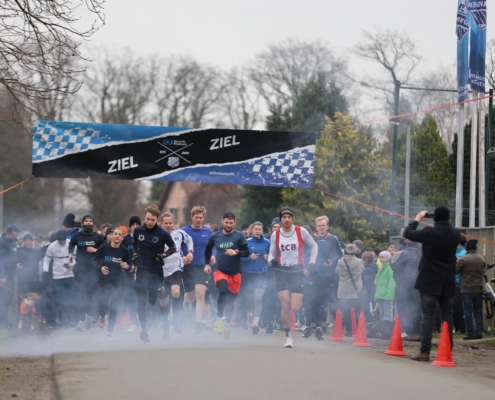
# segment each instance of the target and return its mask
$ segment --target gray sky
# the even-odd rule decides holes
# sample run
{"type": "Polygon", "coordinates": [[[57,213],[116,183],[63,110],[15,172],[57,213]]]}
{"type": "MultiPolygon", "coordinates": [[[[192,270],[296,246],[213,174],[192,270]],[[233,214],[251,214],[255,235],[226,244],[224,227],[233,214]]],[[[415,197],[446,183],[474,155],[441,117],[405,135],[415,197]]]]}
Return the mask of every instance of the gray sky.
{"type": "MultiPolygon", "coordinates": [[[[362,29],[372,29],[374,25],[407,31],[419,44],[419,48],[425,59],[421,70],[435,69],[439,66],[453,63],[456,56],[455,28],[457,0],[335,0],[329,1],[303,0],[251,0],[242,2],[229,0],[187,0],[168,2],[153,0],[126,1],[106,0],[106,24],[92,39],[93,44],[127,46],[140,55],[154,52],[162,54],[190,54],[200,61],[226,68],[243,64],[266,47],[266,43],[274,43],[291,36],[306,40],[323,39],[345,57],[345,49],[359,41],[362,29]]],[[[495,37],[489,27],[495,27],[495,12],[488,8],[488,38],[495,37]]],[[[362,65],[355,61],[350,64],[354,71],[359,72],[362,65]]]]}

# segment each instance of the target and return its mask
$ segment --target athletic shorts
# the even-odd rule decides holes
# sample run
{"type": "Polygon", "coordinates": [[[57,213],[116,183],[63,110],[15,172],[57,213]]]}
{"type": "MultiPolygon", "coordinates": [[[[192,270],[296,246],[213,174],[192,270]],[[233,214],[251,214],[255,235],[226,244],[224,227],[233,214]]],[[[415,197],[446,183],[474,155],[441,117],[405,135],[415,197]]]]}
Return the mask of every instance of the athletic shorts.
{"type": "Polygon", "coordinates": [[[171,287],[174,285],[182,286],[183,276],[183,272],[181,271],[175,271],[174,273],[164,278],[163,283],[163,285],[165,289],[165,297],[167,297],[171,292],[171,287]]]}
{"type": "Polygon", "coordinates": [[[216,286],[219,280],[226,280],[228,283],[228,290],[233,293],[237,295],[239,294],[242,280],[241,273],[237,273],[236,275],[232,276],[227,275],[222,272],[218,270],[214,272],[214,281],[216,286]]]}
{"type": "Polygon", "coordinates": [[[296,293],[303,294],[304,290],[304,275],[303,271],[291,272],[284,272],[277,269],[275,271],[275,284],[277,292],[285,291],[287,290],[292,293],[296,293]]]}
{"type": "Polygon", "coordinates": [[[190,292],[194,291],[196,284],[203,285],[203,286],[208,287],[209,283],[209,275],[204,272],[204,265],[195,265],[191,264],[184,266],[183,277],[184,288],[185,292],[190,292]]]}
{"type": "Polygon", "coordinates": [[[242,289],[248,292],[252,292],[256,289],[266,289],[266,273],[252,274],[254,273],[242,273],[242,289]]]}
{"type": "Polygon", "coordinates": [[[154,304],[158,295],[158,290],[163,284],[163,272],[162,268],[154,270],[145,269],[138,267],[136,273],[134,286],[136,293],[149,291],[149,295],[150,303],[154,304]]]}

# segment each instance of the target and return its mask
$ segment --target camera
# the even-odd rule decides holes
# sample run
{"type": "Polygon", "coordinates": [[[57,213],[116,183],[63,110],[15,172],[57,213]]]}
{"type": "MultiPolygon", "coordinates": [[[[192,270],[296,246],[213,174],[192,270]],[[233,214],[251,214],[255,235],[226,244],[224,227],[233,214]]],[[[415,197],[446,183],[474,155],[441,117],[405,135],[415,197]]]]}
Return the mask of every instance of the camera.
{"type": "Polygon", "coordinates": [[[428,219],[432,219],[434,218],[434,214],[432,213],[426,213],[426,218],[428,219]]]}

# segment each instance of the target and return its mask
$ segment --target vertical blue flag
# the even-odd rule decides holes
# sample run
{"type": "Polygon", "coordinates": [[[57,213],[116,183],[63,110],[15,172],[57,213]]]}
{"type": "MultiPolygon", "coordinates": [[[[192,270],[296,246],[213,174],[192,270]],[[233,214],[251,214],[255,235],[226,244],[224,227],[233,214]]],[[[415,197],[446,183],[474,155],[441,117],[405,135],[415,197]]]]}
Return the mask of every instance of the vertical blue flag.
{"type": "Polygon", "coordinates": [[[487,12],[487,0],[466,0],[467,11],[466,20],[471,29],[470,36],[469,74],[471,89],[484,93],[485,91],[485,69],[486,47],[487,12]]]}
{"type": "Polygon", "coordinates": [[[469,26],[466,21],[466,15],[467,11],[466,4],[466,0],[458,0],[457,22],[456,26],[457,44],[457,70],[458,92],[458,101],[461,102],[468,100],[469,67],[468,62],[469,29],[469,26]]]}

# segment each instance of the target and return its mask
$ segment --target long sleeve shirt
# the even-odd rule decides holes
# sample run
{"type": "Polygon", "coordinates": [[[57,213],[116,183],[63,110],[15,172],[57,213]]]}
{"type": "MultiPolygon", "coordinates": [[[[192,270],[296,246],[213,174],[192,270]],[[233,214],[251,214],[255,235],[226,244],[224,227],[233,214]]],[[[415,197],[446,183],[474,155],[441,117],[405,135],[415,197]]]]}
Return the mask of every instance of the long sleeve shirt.
{"type": "Polygon", "coordinates": [[[68,268],[65,267],[64,264],[68,264],[69,260],[69,241],[67,241],[62,246],[57,240],[48,246],[43,262],[43,272],[49,272],[50,262],[53,261],[53,279],[59,279],[70,278],[74,277],[72,265],[68,268]]]}

